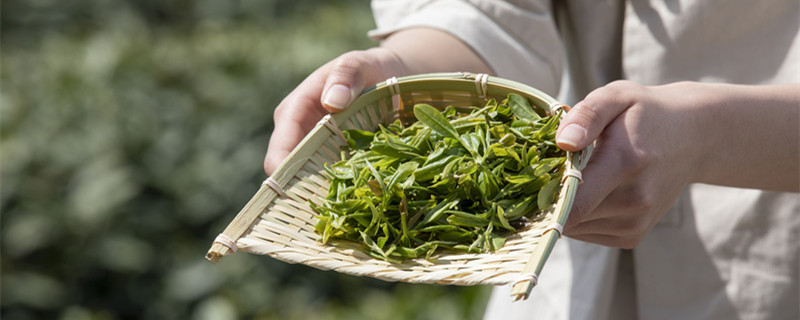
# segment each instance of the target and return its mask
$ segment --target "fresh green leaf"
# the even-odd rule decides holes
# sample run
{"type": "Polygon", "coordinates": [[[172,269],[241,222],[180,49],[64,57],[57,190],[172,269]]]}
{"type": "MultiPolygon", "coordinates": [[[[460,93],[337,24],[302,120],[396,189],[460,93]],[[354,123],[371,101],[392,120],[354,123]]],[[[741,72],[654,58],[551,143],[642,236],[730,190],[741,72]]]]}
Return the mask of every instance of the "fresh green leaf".
{"type": "Polygon", "coordinates": [[[440,250],[460,250],[470,252],[484,252],[497,250],[503,246],[508,232],[513,232],[536,214],[552,206],[558,188],[565,157],[553,140],[558,123],[554,117],[542,118],[532,110],[524,97],[512,94],[500,103],[491,99],[484,107],[457,108],[450,106],[441,111],[429,105],[419,104],[413,108],[418,122],[404,126],[399,120],[377,128],[375,132],[348,130],[345,135],[350,150],[343,150],[341,162],[323,165],[330,182],[329,194],[318,203],[308,202],[319,219],[314,230],[321,234],[323,242],[339,239],[358,241],[365,245],[367,253],[376,258],[399,263],[404,259],[429,258],[440,250]]]}
{"type": "Polygon", "coordinates": [[[414,106],[414,116],[420,121],[442,136],[457,140],[460,138],[456,130],[448,120],[435,108],[426,104],[418,104],[414,106]]]}
{"type": "Polygon", "coordinates": [[[351,130],[343,130],[342,132],[350,148],[356,150],[364,150],[368,149],[374,137],[374,133],[368,131],[353,129],[351,130]]]}
{"type": "Polygon", "coordinates": [[[520,119],[535,121],[539,120],[541,117],[533,111],[528,100],[520,95],[512,93],[508,95],[508,106],[514,114],[520,119]]]}

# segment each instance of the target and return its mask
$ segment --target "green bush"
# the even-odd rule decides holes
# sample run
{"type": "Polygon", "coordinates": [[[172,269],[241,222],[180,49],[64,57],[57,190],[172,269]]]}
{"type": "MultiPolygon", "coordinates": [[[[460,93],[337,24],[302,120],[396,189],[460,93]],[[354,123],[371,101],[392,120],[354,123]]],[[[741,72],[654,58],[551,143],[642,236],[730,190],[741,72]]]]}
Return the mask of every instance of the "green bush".
{"type": "Polygon", "coordinates": [[[272,126],[272,111],[284,96],[316,67],[347,50],[373,46],[364,33],[374,26],[365,1],[180,1],[174,2],[109,0],[105,1],[4,1],[2,11],[2,57],[0,97],[0,198],[2,254],[2,319],[464,319],[481,317],[488,289],[386,283],[288,264],[261,256],[236,253],[215,266],[203,258],[212,240],[247,201],[264,178],[262,163],[272,126]]]}

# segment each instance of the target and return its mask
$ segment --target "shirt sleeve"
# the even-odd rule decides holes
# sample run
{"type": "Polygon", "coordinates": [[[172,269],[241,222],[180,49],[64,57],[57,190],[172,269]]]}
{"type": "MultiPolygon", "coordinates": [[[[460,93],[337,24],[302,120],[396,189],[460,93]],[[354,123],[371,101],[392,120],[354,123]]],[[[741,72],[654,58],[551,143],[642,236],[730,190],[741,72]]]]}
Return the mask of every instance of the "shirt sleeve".
{"type": "Polygon", "coordinates": [[[468,1],[446,0],[373,0],[372,6],[377,28],[367,33],[372,39],[380,40],[401,29],[412,27],[430,27],[450,33],[468,45],[501,77],[521,82],[534,87],[556,97],[561,82],[563,57],[564,53],[552,11],[551,1],[490,1],[472,0],[468,1]]]}

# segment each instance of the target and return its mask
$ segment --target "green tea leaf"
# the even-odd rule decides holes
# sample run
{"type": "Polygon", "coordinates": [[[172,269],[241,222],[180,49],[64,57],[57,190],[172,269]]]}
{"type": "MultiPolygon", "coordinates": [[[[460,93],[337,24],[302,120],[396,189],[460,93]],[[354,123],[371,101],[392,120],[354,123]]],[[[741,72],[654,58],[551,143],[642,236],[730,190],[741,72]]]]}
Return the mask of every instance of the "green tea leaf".
{"type": "Polygon", "coordinates": [[[521,201],[512,202],[512,203],[509,207],[504,209],[505,211],[505,218],[510,221],[517,219],[525,215],[535,208],[533,207],[537,204],[534,201],[535,197],[531,196],[526,198],[521,201]]]}
{"type": "Polygon", "coordinates": [[[459,136],[456,130],[448,120],[435,108],[426,104],[418,104],[414,106],[413,112],[418,121],[423,123],[442,136],[458,140],[459,136]]]}
{"type": "Polygon", "coordinates": [[[549,208],[553,203],[555,199],[560,181],[555,178],[548,183],[544,186],[542,188],[539,192],[538,197],[538,208],[541,210],[545,210],[549,208]]]}
{"type": "Polygon", "coordinates": [[[489,237],[489,251],[494,251],[498,250],[504,246],[506,241],[506,238],[495,234],[490,234],[489,237]]]}
{"type": "Polygon", "coordinates": [[[508,220],[505,215],[505,213],[502,207],[495,205],[494,207],[496,211],[495,215],[498,220],[499,221],[501,226],[507,230],[515,231],[513,230],[515,230],[510,224],[508,220]]]}
{"type": "Polygon", "coordinates": [[[348,145],[351,149],[358,150],[364,150],[368,149],[374,137],[374,133],[368,131],[353,129],[351,130],[343,130],[342,133],[346,140],[348,145]]]}
{"type": "Polygon", "coordinates": [[[452,196],[444,200],[426,214],[425,218],[423,220],[418,226],[424,226],[430,223],[439,219],[445,212],[445,211],[449,210],[460,201],[455,199],[455,196],[452,196]]]}
{"type": "Polygon", "coordinates": [[[533,121],[538,121],[541,117],[533,111],[528,100],[520,95],[512,93],[508,95],[508,106],[511,110],[519,119],[523,119],[533,121]]]}
{"type": "Polygon", "coordinates": [[[428,181],[433,179],[437,174],[441,174],[444,170],[445,166],[446,165],[456,158],[457,156],[449,155],[434,162],[428,163],[424,166],[415,170],[414,173],[418,181],[428,181]]]}
{"type": "Polygon", "coordinates": [[[447,107],[442,111],[425,104],[416,105],[413,110],[418,122],[405,126],[398,120],[378,128],[375,132],[348,130],[346,136],[349,149],[342,152],[341,161],[323,166],[330,183],[329,195],[308,204],[320,220],[314,227],[323,242],[339,239],[361,242],[370,256],[392,262],[413,258],[428,258],[442,250],[460,250],[470,252],[484,252],[497,250],[505,244],[505,237],[534,216],[552,206],[557,191],[565,157],[553,140],[558,119],[538,117],[524,97],[512,94],[500,103],[492,99],[483,107],[447,107]]]}
{"type": "Polygon", "coordinates": [[[400,180],[403,180],[407,178],[416,170],[419,164],[415,162],[405,162],[400,165],[395,173],[387,179],[386,186],[387,190],[393,190],[400,180]]]}
{"type": "Polygon", "coordinates": [[[446,211],[446,213],[451,215],[447,217],[447,221],[451,224],[456,226],[473,227],[485,227],[489,225],[490,221],[487,219],[479,217],[475,215],[458,211],[446,211]]]}

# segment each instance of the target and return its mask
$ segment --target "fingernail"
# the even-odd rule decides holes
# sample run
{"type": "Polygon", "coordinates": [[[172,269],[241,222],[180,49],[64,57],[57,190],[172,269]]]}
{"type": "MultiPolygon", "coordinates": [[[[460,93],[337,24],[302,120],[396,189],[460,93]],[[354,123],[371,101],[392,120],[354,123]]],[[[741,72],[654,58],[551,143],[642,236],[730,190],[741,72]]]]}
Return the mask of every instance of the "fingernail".
{"type": "Polygon", "coordinates": [[[586,137],[587,133],[586,129],[579,125],[575,124],[570,124],[562,130],[560,134],[557,135],[556,141],[557,143],[577,147],[584,138],[586,137]]]}
{"type": "Polygon", "coordinates": [[[328,89],[323,101],[323,103],[331,107],[338,109],[344,109],[349,101],[351,93],[349,88],[343,85],[339,84],[335,84],[328,89]]]}

